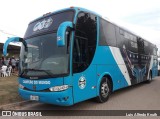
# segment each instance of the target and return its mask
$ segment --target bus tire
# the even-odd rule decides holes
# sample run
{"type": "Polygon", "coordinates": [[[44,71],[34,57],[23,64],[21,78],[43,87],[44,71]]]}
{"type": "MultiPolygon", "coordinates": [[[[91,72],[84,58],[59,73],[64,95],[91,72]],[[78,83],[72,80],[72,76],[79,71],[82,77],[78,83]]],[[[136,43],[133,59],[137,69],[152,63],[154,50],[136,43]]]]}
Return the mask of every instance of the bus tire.
{"type": "Polygon", "coordinates": [[[107,101],[111,93],[111,84],[108,78],[107,77],[103,77],[100,84],[99,92],[99,96],[96,97],[97,102],[102,103],[103,103],[107,101]]]}
{"type": "Polygon", "coordinates": [[[150,83],[151,83],[152,79],[152,71],[150,71],[149,75],[149,79],[145,82],[150,83]]]}
{"type": "Polygon", "coordinates": [[[158,70],[158,76],[160,76],[160,70],[158,70]]]}

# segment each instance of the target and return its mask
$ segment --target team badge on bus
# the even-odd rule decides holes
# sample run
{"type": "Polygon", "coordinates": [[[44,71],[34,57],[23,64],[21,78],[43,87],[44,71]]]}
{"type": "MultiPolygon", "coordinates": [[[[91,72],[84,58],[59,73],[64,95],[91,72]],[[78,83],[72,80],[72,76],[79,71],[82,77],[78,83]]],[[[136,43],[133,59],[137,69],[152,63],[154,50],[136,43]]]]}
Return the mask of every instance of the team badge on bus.
{"type": "Polygon", "coordinates": [[[84,89],[86,86],[86,78],[83,76],[82,75],[79,79],[79,80],[78,84],[80,89],[84,89]]]}

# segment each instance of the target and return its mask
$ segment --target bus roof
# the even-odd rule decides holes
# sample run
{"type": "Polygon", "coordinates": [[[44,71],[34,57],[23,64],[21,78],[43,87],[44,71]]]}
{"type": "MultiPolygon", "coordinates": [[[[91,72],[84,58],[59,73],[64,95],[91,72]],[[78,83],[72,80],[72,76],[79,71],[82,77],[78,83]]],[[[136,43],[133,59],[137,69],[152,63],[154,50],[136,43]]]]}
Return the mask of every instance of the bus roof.
{"type": "Polygon", "coordinates": [[[147,42],[148,42],[156,47],[158,47],[156,45],[149,41],[144,38],[138,34],[131,30],[127,28],[122,25],[116,23],[112,21],[111,20],[104,17],[100,17],[107,21],[116,26],[123,30],[125,30],[127,32],[140,38],[147,42]]]}
{"type": "Polygon", "coordinates": [[[76,12],[80,11],[84,11],[87,12],[92,13],[98,16],[102,16],[97,13],[84,8],[78,7],[69,7],[71,8],[66,8],[58,10],[53,12],[47,13],[42,16],[38,18],[37,18],[29,23],[29,24],[38,20],[46,17],[51,15],[52,14],[56,14],[56,13],[68,10],[75,10],[76,12]]]}
{"type": "MultiPolygon", "coordinates": [[[[72,7],[62,9],[49,13],[47,13],[40,17],[30,22],[29,24],[38,20],[44,18],[53,14],[55,14],[59,12],[62,12],[68,10],[75,10],[76,12],[76,13],[80,11],[88,12],[96,15],[104,19],[109,22],[122,29],[125,30],[130,33],[139,37],[148,42],[150,41],[146,40],[142,37],[136,33],[135,33],[132,31],[128,29],[123,26],[113,22],[108,19],[107,19],[103,17],[99,14],[93,11],[91,11],[87,9],[79,7],[75,7],[71,6],[72,7]]],[[[150,42],[153,46],[154,44],[150,42]]]]}

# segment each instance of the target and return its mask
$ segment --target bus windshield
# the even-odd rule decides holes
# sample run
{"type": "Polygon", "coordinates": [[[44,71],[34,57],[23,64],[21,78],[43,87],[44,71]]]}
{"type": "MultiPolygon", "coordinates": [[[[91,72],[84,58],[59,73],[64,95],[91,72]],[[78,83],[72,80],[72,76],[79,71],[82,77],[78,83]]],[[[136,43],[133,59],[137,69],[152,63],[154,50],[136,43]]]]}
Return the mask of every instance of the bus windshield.
{"type": "Polygon", "coordinates": [[[58,47],[57,44],[57,35],[56,33],[58,28],[60,24],[66,21],[71,21],[72,23],[74,16],[74,11],[72,10],[64,10],[66,11],[62,11],[50,14],[34,21],[29,24],[24,37],[25,41],[27,45],[26,46],[22,45],[20,56],[20,69],[19,73],[20,77],[32,78],[34,79],[45,78],[56,77],[64,75],[67,75],[69,72],[69,53],[66,52],[68,51],[67,47],[68,47],[66,42],[66,45],[62,47],[58,47]]]}
{"type": "Polygon", "coordinates": [[[36,77],[40,78],[49,77],[55,77],[58,75],[68,74],[69,58],[69,54],[65,51],[67,51],[67,46],[61,47],[59,47],[57,46],[56,33],[50,33],[52,34],[48,34],[35,37],[28,39],[25,40],[27,44],[27,49],[26,51],[26,46],[22,45],[20,56],[20,72],[19,72],[21,77],[36,77]]]}

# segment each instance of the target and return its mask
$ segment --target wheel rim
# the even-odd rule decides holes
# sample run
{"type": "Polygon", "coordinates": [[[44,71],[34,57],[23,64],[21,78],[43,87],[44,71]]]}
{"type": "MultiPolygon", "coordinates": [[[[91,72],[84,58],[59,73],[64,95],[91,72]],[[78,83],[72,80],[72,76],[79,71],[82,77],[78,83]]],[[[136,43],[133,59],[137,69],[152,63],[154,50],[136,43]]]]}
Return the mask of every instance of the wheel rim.
{"type": "Polygon", "coordinates": [[[101,87],[101,93],[102,97],[106,98],[108,96],[109,92],[109,87],[107,83],[108,82],[104,82],[101,87]]]}

